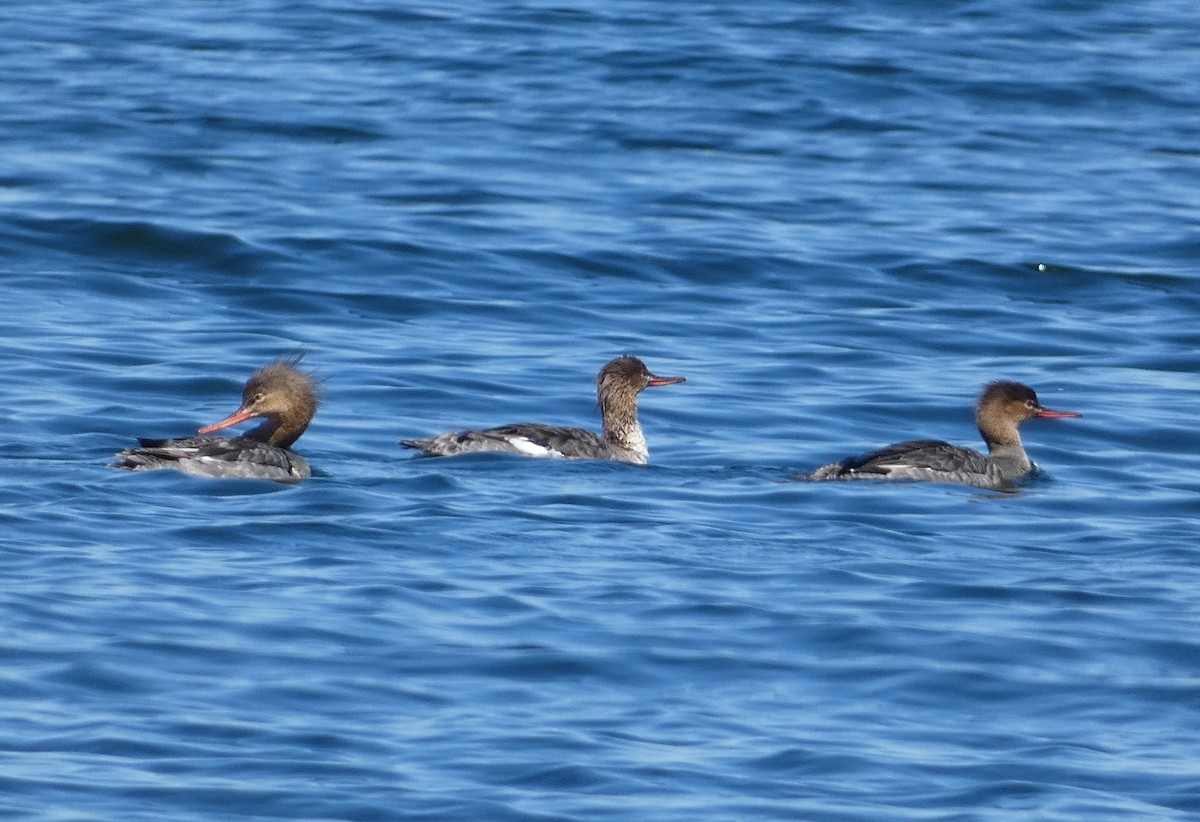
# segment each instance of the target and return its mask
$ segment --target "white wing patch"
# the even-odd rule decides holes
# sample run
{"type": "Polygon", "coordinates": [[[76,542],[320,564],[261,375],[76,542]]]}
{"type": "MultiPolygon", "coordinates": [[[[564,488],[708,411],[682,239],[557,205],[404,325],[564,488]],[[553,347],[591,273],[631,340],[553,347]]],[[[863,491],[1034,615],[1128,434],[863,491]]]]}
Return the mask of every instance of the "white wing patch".
{"type": "Polygon", "coordinates": [[[532,441],[526,437],[518,436],[505,438],[505,441],[520,453],[524,455],[532,457],[555,458],[564,458],[563,454],[557,450],[543,446],[532,441]]]}

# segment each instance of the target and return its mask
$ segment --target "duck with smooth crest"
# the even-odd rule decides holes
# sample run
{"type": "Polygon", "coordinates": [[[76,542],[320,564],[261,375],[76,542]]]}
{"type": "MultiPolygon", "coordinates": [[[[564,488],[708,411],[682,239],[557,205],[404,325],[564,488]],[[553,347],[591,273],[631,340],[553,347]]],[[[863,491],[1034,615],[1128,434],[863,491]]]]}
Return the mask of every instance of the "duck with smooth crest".
{"type": "Polygon", "coordinates": [[[519,423],[494,428],[446,433],[424,439],[402,440],[399,444],[422,451],[420,457],[449,456],[477,452],[502,452],[534,457],[607,460],[644,465],[648,459],[648,450],[645,437],[637,415],[637,395],[646,388],[670,385],[685,382],[685,377],[662,377],[652,374],[641,360],[626,354],[613,360],[601,369],[597,377],[597,397],[602,419],[602,435],[582,429],[552,426],[534,423],[519,423]]]}
{"type": "Polygon", "coordinates": [[[234,413],[219,422],[200,428],[197,433],[205,435],[234,426],[254,418],[263,418],[263,422],[242,436],[230,437],[201,436],[172,439],[139,439],[140,447],[120,451],[112,467],[136,471],[172,469],[196,476],[223,478],[253,478],[292,483],[311,476],[310,466],[290,448],[308,427],[317,410],[318,400],[314,375],[298,369],[303,354],[274,361],[256,371],[244,385],[242,404],[234,413]]]}
{"type": "Polygon", "coordinates": [[[1009,381],[997,381],[986,385],[974,410],[977,427],[988,448],[986,456],[975,450],[936,440],[907,441],[820,467],[797,478],[811,480],[850,480],[863,479],[947,482],[997,490],[1008,489],[1026,479],[1038,470],[1025,452],[1018,429],[1021,424],[1032,418],[1074,418],[1083,416],[1075,412],[1053,410],[1042,407],[1034,390],[1020,383],[1009,381]]]}

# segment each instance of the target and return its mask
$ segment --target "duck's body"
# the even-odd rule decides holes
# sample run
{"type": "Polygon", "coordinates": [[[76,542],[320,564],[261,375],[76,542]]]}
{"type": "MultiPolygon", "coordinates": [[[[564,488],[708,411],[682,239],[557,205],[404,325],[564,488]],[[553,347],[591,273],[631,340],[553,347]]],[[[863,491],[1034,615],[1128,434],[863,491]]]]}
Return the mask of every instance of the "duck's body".
{"type": "Polygon", "coordinates": [[[1082,416],[1075,412],[1054,411],[1040,406],[1035,392],[1023,384],[1007,381],[989,383],[976,405],[976,421],[981,435],[988,447],[988,454],[936,440],[911,440],[823,466],[801,477],[810,480],[843,480],[866,479],[948,482],[990,489],[1009,488],[1028,478],[1038,469],[1025,452],[1018,430],[1022,423],[1033,418],[1061,418],[1082,416]]]}
{"type": "Polygon", "coordinates": [[[517,423],[489,429],[461,431],[438,435],[427,439],[402,441],[404,446],[423,449],[422,456],[448,456],[481,451],[503,452],[535,457],[614,460],[638,463],[645,463],[649,453],[625,447],[607,441],[589,430],[532,423],[517,423]]]}
{"type": "Polygon", "coordinates": [[[162,469],[174,469],[190,475],[220,478],[247,478],[271,480],[281,482],[294,482],[311,476],[311,470],[305,459],[289,449],[277,447],[246,436],[240,437],[195,437],[168,439],[138,438],[140,447],[119,452],[115,467],[138,471],[162,469]]]}
{"type": "Polygon", "coordinates": [[[606,364],[597,376],[597,392],[603,427],[601,435],[579,428],[553,426],[534,423],[520,423],[485,429],[474,429],[442,434],[429,438],[400,441],[403,446],[421,450],[422,457],[447,456],[478,452],[499,452],[546,458],[593,459],[645,464],[648,459],[648,448],[637,414],[637,396],[644,388],[685,382],[684,377],[659,377],[650,373],[642,361],[633,356],[622,356],[606,364]]]}
{"type": "Polygon", "coordinates": [[[250,478],[292,483],[312,475],[307,462],[290,448],[306,429],[316,412],[318,402],[312,374],[299,371],[297,357],[273,362],[256,372],[247,382],[243,391],[243,403],[232,415],[217,423],[201,428],[197,433],[204,435],[236,425],[255,417],[265,418],[261,424],[243,436],[235,437],[200,436],[172,439],[139,439],[140,447],[119,452],[114,467],[137,471],[173,469],[190,475],[219,478],[250,478]]]}
{"type": "Polygon", "coordinates": [[[1003,459],[968,448],[936,440],[916,440],[899,443],[823,466],[808,474],[805,478],[815,480],[838,479],[877,479],[958,483],[985,488],[996,488],[1013,485],[1037,468],[1022,451],[1003,459]]]}

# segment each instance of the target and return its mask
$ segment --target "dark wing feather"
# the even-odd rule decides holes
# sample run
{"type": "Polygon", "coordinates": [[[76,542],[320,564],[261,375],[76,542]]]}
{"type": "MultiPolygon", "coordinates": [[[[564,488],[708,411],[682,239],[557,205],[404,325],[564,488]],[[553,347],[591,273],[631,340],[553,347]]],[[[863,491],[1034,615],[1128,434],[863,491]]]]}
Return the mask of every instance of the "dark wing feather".
{"type": "Polygon", "coordinates": [[[509,441],[515,438],[523,438],[540,447],[556,452],[566,458],[600,459],[607,458],[612,449],[601,437],[585,429],[525,423],[499,427],[482,433],[509,441]]]}
{"type": "Polygon", "coordinates": [[[425,439],[400,441],[402,445],[423,450],[422,456],[449,456],[477,452],[497,452],[519,454],[527,456],[554,456],[577,459],[612,459],[612,447],[597,435],[584,429],[553,426],[531,423],[519,423],[487,429],[453,432],[425,439]]]}
{"type": "Polygon", "coordinates": [[[899,465],[938,471],[969,470],[982,471],[986,469],[986,459],[977,452],[937,440],[915,440],[895,444],[842,461],[844,470],[865,473],[890,473],[899,465]]]}
{"type": "Polygon", "coordinates": [[[311,471],[305,460],[293,452],[247,437],[191,437],[175,439],[155,439],[139,438],[140,447],[119,452],[114,467],[132,470],[177,469],[189,474],[214,477],[259,478],[285,482],[311,476],[311,471]]]}
{"type": "Polygon", "coordinates": [[[934,474],[986,474],[989,469],[987,458],[979,452],[937,440],[912,440],[891,445],[818,468],[807,476],[812,479],[869,478],[934,479],[934,474]]]}

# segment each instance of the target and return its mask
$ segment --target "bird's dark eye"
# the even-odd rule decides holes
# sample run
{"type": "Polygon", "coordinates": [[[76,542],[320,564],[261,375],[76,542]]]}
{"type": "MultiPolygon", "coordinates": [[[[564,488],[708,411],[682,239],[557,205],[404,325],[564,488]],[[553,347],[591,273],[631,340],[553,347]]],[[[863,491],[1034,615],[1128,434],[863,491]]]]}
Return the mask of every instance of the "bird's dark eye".
{"type": "Polygon", "coordinates": [[[1025,406],[1030,409],[1035,409],[1038,407],[1037,403],[1033,400],[1025,400],[1025,406]]]}
{"type": "Polygon", "coordinates": [[[264,395],[262,392],[259,392],[254,395],[253,402],[256,403],[263,401],[264,395]]]}

